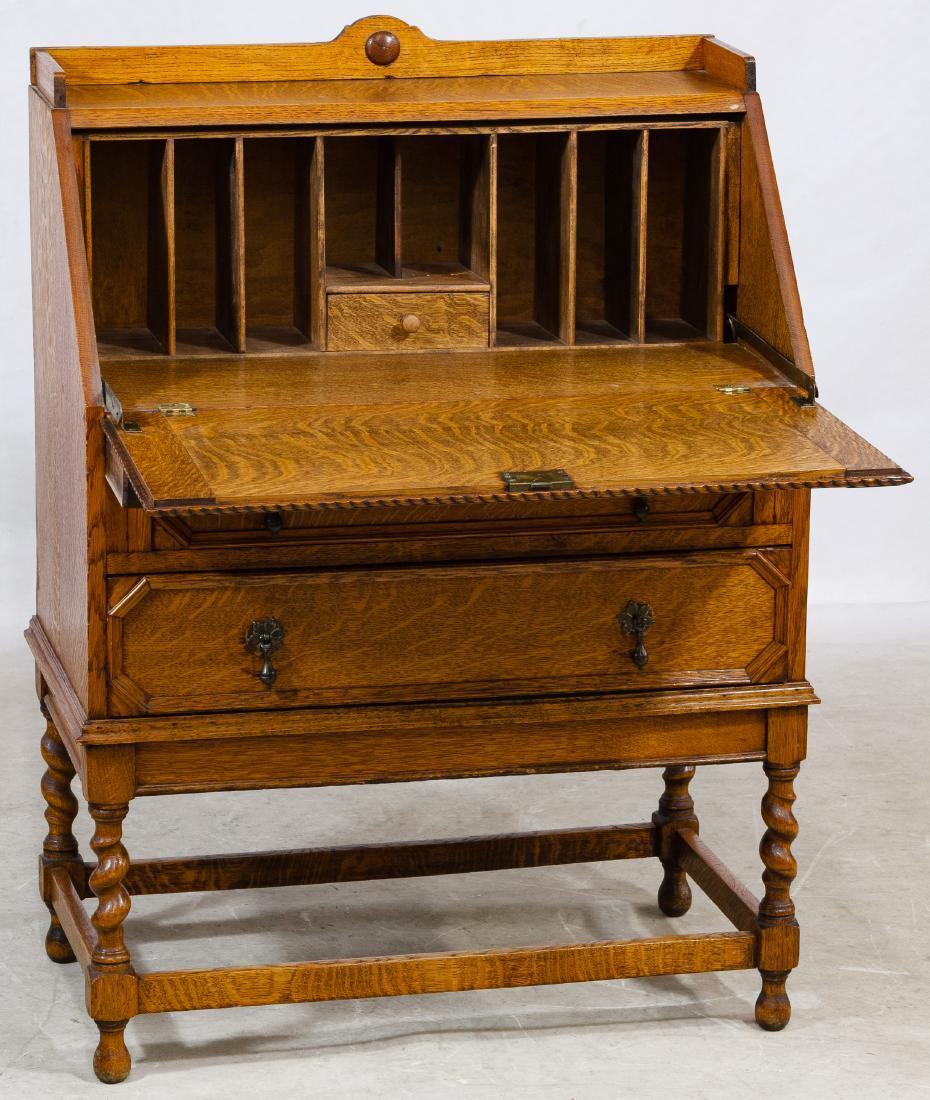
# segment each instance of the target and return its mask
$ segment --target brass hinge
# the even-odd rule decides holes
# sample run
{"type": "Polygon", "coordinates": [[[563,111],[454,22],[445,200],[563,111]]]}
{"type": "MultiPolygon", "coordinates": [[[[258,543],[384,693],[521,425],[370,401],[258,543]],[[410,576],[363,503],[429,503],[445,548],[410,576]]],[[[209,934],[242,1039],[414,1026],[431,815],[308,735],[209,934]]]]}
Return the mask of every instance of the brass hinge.
{"type": "Polygon", "coordinates": [[[803,407],[811,407],[816,405],[816,399],[820,395],[815,382],[809,389],[800,391],[791,398],[796,405],[803,407]]]}
{"type": "Polygon", "coordinates": [[[156,406],[156,411],[167,417],[191,417],[196,415],[196,409],[190,404],[186,402],[177,402],[173,403],[161,404],[156,406]]]}
{"type": "Polygon", "coordinates": [[[506,490],[510,492],[530,492],[549,491],[574,488],[575,484],[572,478],[561,468],[552,469],[519,471],[503,471],[501,474],[506,490]]]}
{"type": "Polygon", "coordinates": [[[728,395],[737,395],[749,393],[751,389],[750,385],[738,384],[717,384],[714,388],[723,394],[728,395]]]}
{"type": "Polygon", "coordinates": [[[792,397],[796,404],[803,406],[814,406],[819,395],[816,382],[813,377],[781,353],[759,335],[732,315],[728,313],[727,320],[732,340],[737,342],[743,341],[770,363],[796,387],[800,392],[792,397]]]}
{"type": "Polygon", "coordinates": [[[102,384],[103,390],[104,406],[106,411],[120,428],[123,422],[123,410],[119,399],[105,379],[102,384]]]}
{"type": "Polygon", "coordinates": [[[119,429],[129,433],[137,433],[141,431],[137,422],[124,420],[123,410],[119,399],[108,383],[104,379],[103,384],[103,393],[105,410],[114,421],[119,429]]]}

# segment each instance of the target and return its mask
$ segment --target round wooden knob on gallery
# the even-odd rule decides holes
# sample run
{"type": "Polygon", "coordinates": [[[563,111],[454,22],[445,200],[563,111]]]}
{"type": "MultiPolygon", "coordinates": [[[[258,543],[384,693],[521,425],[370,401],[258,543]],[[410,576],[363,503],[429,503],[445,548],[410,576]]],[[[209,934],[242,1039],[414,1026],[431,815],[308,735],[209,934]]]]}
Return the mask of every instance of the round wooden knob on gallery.
{"type": "Polygon", "coordinates": [[[400,54],[400,43],[398,37],[390,31],[382,30],[370,35],[366,42],[365,49],[366,56],[374,65],[385,66],[392,64],[400,54]]]}
{"type": "Polygon", "coordinates": [[[404,332],[410,334],[416,333],[421,328],[421,320],[416,314],[408,313],[401,316],[400,325],[404,332]]]}

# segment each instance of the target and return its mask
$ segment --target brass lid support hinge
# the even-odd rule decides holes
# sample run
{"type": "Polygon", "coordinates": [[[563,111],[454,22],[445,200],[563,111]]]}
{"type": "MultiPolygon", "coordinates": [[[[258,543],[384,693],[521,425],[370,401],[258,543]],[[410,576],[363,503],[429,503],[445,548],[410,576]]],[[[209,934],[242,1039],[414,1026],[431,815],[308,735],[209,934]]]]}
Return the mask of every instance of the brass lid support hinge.
{"type": "Polygon", "coordinates": [[[501,475],[507,492],[541,492],[570,489],[575,488],[575,482],[565,470],[560,468],[519,471],[503,471],[501,475]]]}
{"type": "Polygon", "coordinates": [[[797,404],[803,406],[813,406],[819,394],[815,379],[782,354],[758,334],[731,314],[727,314],[727,323],[734,342],[744,342],[765,359],[793,385],[802,392],[792,398],[797,404]]]}
{"type": "Polygon", "coordinates": [[[137,433],[141,430],[136,422],[125,420],[121,403],[119,399],[108,383],[104,379],[103,384],[103,391],[105,411],[122,431],[130,433],[137,433]]]}
{"type": "Polygon", "coordinates": [[[196,415],[196,410],[192,405],[187,402],[176,402],[156,405],[156,411],[167,417],[192,417],[196,415]]]}

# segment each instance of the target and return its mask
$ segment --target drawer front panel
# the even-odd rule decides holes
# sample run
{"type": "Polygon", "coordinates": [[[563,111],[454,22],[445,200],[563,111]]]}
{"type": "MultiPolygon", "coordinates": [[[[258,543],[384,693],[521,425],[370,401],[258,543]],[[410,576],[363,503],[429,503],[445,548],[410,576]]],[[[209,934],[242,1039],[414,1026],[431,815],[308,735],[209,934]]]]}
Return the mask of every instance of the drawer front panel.
{"type": "MultiPolygon", "coordinates": [[[[726,494],[672,494],[650,497],[598,500],[529,502],[521,498],[512,503],[465,507],[463,516],[451,516],[447,506],[419,506],[412,517],[385,509],[364,509],[340,512],[313,510],[160,517],[154,521],[152,546],[157,550],[258,546],[287,546],[306,541],[391,539],[400,553],[413,537],[460,540],[464,534],[482,535],[487,544],[519,536],[572,535],[575,531],[670,532],[666,549],[676,549],[675,540],[681,530],[718,532],[729,529],[746,529],[755,523],[752,493],[726,494]]],[[[509,548],[509,557],[522,556],[514,547],[509,548]]],[[[771,526],[771,517],[761,520],[771,526]]],[[[698,548],[713,549],[712,543],[698,548]]],[[[767,545],[773,541],[770,530],[767,545]]]]}
{"type": "Polygon", "coordinates": [[[388,293],[384,294],[330,294],[327,299],[327,349],[331,351],[403,350],[488,347],[489,337],[489,295],[485,293],[388,293]]]}
{"type": "Polygon", "coordinates": [[[679,555],[473,566],[380,569],[281,575],[157,575],[113,580],[110,591],[109,660],[111,714],[126,714],[544,694],[773,681],[785,677],[786,551],[737,550],[679,555]],[[280,647],[268,655],[274,683],[268,688],[260,677],[266,663],[245,644],[251,623],[274,618],[285,628],[280,647]],[[630,604],[648,605],[653,620],[640,640],[633,632],[640,618],[630,604]],[[633,658],[639,640],[646,655],[633,658]]]}

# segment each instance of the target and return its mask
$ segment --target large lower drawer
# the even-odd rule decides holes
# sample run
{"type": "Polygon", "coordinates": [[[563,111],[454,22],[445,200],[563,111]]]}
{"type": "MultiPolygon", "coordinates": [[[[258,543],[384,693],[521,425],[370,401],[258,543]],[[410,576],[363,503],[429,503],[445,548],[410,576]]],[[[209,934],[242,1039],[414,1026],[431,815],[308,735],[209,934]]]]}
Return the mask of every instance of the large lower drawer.
{"type": "Polygon", "coordinates": [[[112,580],[110,590],[109,633],[110,710],[112,714],[163,713],[238,708],[267,708],[355,702],[428,700],[760,682],[784,679],[787,551],[755,549],[654,556],[261,575],[156,575],[112,580]],[[284,635],[258,625],[274,619],[284,635]]]}

